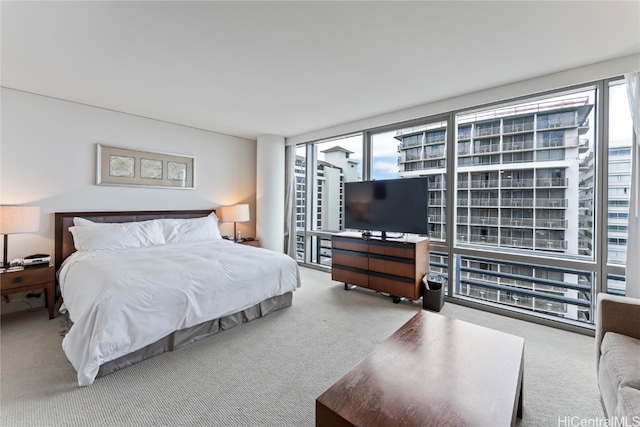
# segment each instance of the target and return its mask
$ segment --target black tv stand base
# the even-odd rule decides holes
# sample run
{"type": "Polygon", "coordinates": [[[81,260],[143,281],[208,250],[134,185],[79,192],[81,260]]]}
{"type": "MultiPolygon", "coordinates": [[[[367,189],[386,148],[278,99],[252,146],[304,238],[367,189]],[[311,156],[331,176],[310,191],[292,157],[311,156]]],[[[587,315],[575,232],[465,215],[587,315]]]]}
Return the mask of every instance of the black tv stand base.
{"type": "Polygon", "coordinates": [[[355,288],[357,286],[355,285],[350,285],[346,283],[344,285],[344,290],[347,291],[355,288]]]}

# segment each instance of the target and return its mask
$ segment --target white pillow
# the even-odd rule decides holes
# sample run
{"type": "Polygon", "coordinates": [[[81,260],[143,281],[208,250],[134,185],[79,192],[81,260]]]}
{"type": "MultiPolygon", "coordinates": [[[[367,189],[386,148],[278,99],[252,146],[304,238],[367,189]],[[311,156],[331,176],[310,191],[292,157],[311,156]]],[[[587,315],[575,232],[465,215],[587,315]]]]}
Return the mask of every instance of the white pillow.
{"type": "Polygon", "coordinates": [[[192,242],[205,240],[222,239],[218,226],[218,217],[212,212],[209,216],[200,218],[184,219],[161,219],[157,220],[162,226],[164,237],[166,243],[173,243],[192,242]]]}
{"type": "Polygon", "coordinates": [[[128,248],[164,244],[165,242],[161,224],[154,221],[119,223],[94,223],[87,220],[79,221],[80,225],[84,221],[86,221],[85,225],[93,225],[91,226],[76,226],[69,227],[69,231],[72,233],[76,250],[88,251],[95,250],[128,248]]]}
{"type": "Polygon", "coordinates": [[[88,220],[84,218],[78,217],[74,217],[73,220],[74,225],[77,226],[97,225],[101,224],[100,223],[96,223],[92,221],[88,220]]]}

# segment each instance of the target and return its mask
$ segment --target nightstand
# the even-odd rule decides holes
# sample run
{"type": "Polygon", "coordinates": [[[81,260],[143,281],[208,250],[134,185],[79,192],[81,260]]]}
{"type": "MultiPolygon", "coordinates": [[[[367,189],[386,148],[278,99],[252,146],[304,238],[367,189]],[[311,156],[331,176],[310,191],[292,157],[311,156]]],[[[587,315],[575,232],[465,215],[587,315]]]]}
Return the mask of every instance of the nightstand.
{"type": "Polygon", "coordinates": [[[49,312],[49,319],[54,319],[55,295],[55,273],[53,265],[43,264],[42,266],[22,267],[13,267],[4,269],[0,269],[0,292],[2,296],[22,292],[45,289],[45,302],[49,312]]]}
{"type": "Polygon", "coordinates": [[[255,239],[257,240],[247,241],[240,241],[235,243],[237,243],[250,246],[259,247],[260,247],[259,240],[255,239]]]}

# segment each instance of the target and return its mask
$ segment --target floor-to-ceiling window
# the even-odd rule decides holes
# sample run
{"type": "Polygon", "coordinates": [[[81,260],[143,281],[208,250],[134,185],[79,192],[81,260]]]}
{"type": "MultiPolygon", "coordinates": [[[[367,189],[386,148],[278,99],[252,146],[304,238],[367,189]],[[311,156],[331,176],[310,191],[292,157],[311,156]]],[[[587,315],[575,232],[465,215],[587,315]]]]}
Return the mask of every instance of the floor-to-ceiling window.
{"type": "Polygon", "coordinates": [[[345,182],[358,181],[362,180],[362,134],[357,134],[319,141],[309,144],[299,145],[296,149],[296,208],[297,216],[296,225],[297,257],[300,262],[324,266],[331,266],[331,234],[343,230],[343,187],[345,182]]]}
{"type": "Polygon", "coordinates": [[[455,114],[457,135],[456,166],[455,236],[454,252],[456,278],[453,294],[460,298],[498,307],[576,322],[593,322],[592,305],[597,268],[595,262],[595,186],[597,147],[595,115],[598,91],[595,85],[455,114]]]}
{"type": "Polygon", "coordinates": [[[626,88],[623,80],[616,80],[607,84],[608,93],[607,143],[606,147],[608,156],[606,184],[607,196],[606,214],[603,219],[606,223],[606,267],[607,292],[621,295],[625,294],[625,284],[624,267],[627,257],[627,247],[629,208],[631,184],[631,150],[633,142],[633,125],[626,92],[626,88]]]}
{"type": "MultiPolygon", "coordinates": [[[[612,79],[500,103],[367,130],[354,138],[323,140],[301,145],[297,150],[315,167],[305,170],[305,217],[298,224],[300,259],[308,263],[330,265],[330,250],[324,258],[317,242],[328,242],[331,232],[342,230],[341,216],[329,227],[330,217],[322,218],[329,203],[342,207],[342,191],[330,192],[319,179],[322,169],[336,164],[319,155],[327,150],[346,154],[357,161],[357,179],[374,180],[427,176],[429,180],[429,236],[431,240],[430,270],[433,277],[446,283],[449,296],[470,304],[583,326],[593,326],[595,294],[600,290],[624,294],[624,264],[626,257],[626,219],[628,215],[632,129],[623,79],[612,79]],[[346,141],[353,139],[355,145],[347,146],[346,141]]],[[[339,176],[346,181],[345,167],[340,166],[339,176]]]]}

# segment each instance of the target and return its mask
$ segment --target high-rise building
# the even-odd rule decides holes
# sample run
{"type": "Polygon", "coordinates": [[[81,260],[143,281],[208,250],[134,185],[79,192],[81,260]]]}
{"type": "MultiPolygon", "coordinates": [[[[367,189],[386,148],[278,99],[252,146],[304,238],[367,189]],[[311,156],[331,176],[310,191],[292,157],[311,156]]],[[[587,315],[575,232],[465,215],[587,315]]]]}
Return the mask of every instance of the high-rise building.
{"type": "MultiPolygon", "coordinates": [[[[579,217],[586,214],[579,206],[593,204],[593,193],[569,185],[569,181],[578,182],[581,174],[580,161],[591,149],[588,140],[582,137],[589,129],[588,116],[593,106],[588,103],[588,97],[530,105],[516,111],[512,108],[492,111],[490,115],[471,114],[459,117],[456,142],[457,161],[456,198],[456,242],[577,254],[581,240],[577,226],[579,217]]],[[[445,239],[445,129],[426,129],[406,134],[399,133],[399,177],[426,176],[430,178],[429,218],[431,238],[445,239]]],[[[593,169],[591,169],[591,186],[593,183],[593,169]]]]}

